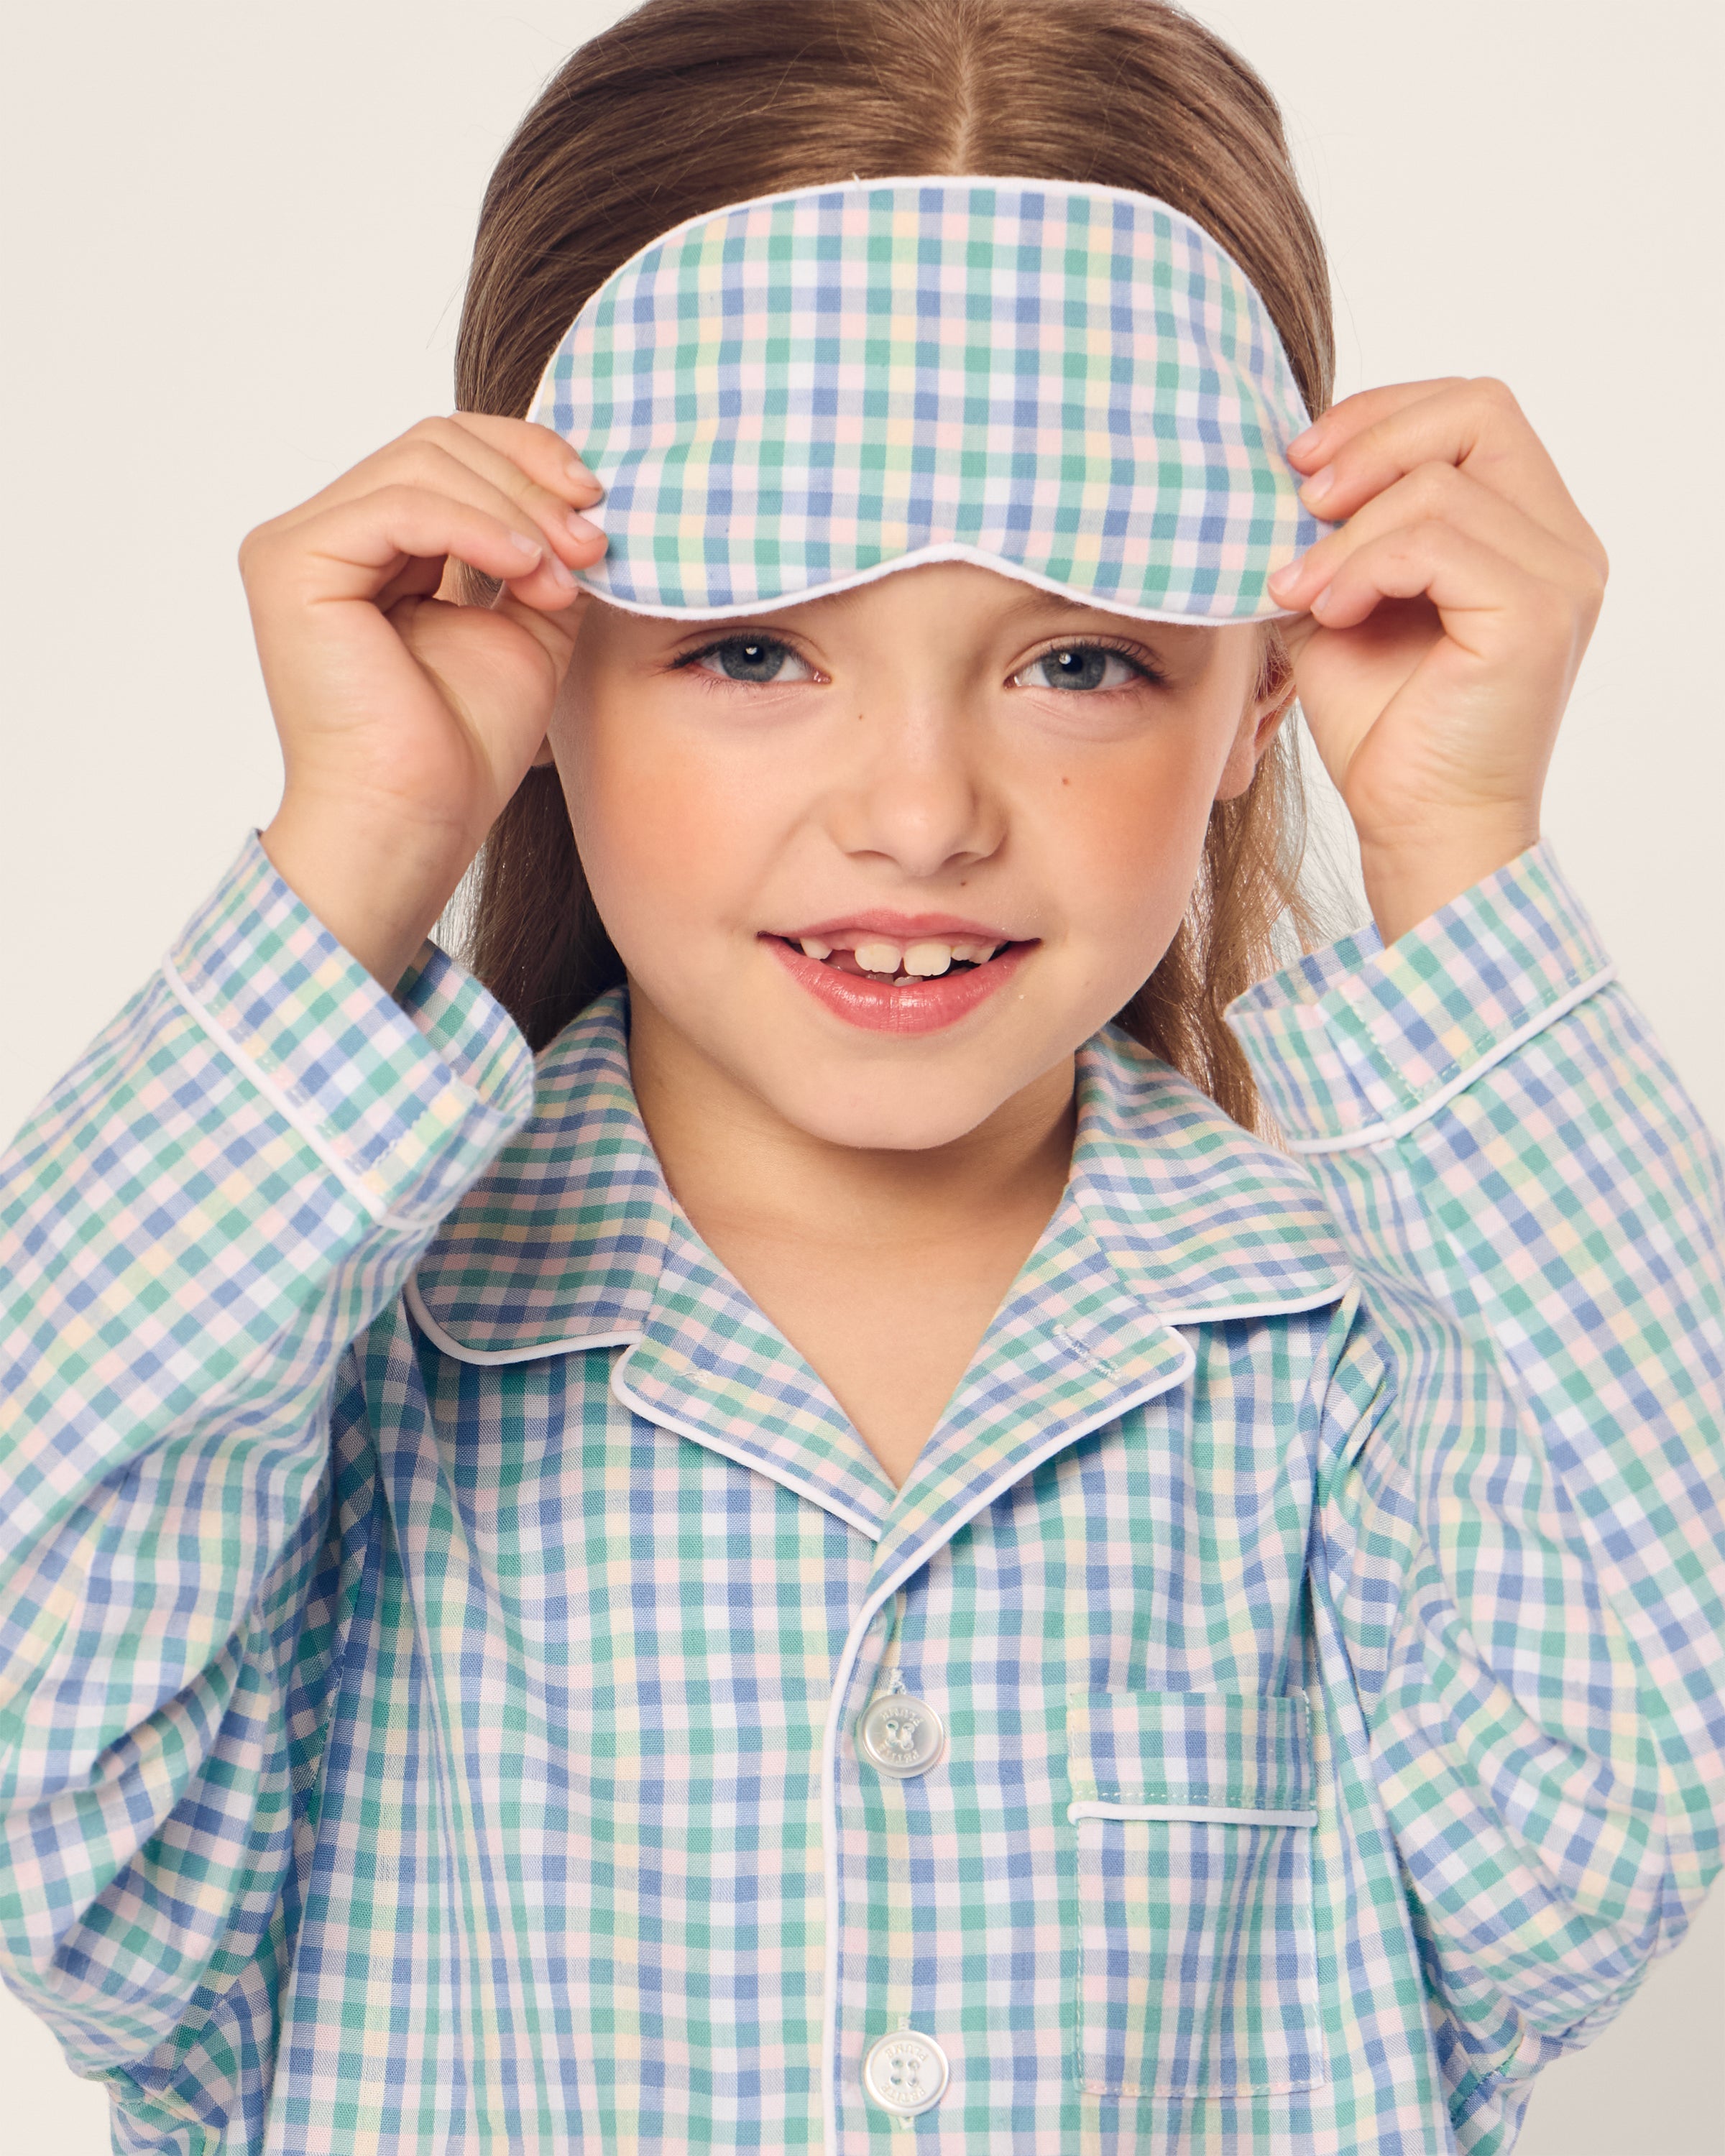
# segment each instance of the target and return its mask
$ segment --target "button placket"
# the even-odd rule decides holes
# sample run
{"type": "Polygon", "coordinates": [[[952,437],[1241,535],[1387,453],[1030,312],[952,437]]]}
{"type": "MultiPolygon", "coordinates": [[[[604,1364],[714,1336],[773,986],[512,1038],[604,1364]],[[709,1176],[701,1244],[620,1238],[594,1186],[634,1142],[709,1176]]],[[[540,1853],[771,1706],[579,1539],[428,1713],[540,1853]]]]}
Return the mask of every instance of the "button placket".
{"type": "Polygon", "coordinates": [[[853,1755],[875,1792],[864,1799],[878,1861],[884,1856],[891,1877],[872,1873],[867,1891],[871,1930],[880,1933],[870,1958],[886,1980],[871,2001],[874,2013],[886,2009],[890,2030],[867,2048],[860,2066],[865,2102],[904,2127],[940,2103],[951,2082],[948,2056],[937,2039],[911,2025],[908,2008],[914,2006],[912,1971],[919,1899],[911,1877],[899,1876],[903,1836],[926,1808],[913,1798],[906,1806],[911,1785],[945,1757],[947,1740],[944,1720],[927,1702],[911,1693],[900,1666],[901,1639],[909,1594],[901,1586],[891,1601],[890,1632],[874,1677],[875,1693],[851,1725],[853,1755]]]}

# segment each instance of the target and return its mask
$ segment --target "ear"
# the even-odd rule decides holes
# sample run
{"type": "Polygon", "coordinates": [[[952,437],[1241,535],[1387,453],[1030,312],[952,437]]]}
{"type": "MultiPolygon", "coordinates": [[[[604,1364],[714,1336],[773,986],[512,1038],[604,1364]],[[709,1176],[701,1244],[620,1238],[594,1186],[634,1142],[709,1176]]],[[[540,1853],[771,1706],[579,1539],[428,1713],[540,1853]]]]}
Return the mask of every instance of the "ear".
{"type": "Polygon", "coordinates": [[[1260,763],[1296,698],[1293,670],[1284,646],[1271,629],[1252,694],[1241,714],[1214,795],[1218,801],[1235,798],[1248,788],[1260,763]]]}

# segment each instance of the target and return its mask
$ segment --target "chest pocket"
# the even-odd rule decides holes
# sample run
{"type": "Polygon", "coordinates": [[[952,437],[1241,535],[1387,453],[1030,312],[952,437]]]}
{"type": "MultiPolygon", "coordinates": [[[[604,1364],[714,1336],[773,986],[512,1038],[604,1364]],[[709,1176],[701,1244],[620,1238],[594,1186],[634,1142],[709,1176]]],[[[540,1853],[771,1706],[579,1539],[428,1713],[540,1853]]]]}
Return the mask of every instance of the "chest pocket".
{"type": "Polygon", "coordinates": [[[1243,1697],[1213,1693],[1070,1694],[1067,1724],[1080,1939],[1075,2069],[1086,2092],[1122,2098],[1240,2097],[1308,2089],[1325,2080],[1312,1919],[1313,1776],[1305,1697],[1243,1697]]]}

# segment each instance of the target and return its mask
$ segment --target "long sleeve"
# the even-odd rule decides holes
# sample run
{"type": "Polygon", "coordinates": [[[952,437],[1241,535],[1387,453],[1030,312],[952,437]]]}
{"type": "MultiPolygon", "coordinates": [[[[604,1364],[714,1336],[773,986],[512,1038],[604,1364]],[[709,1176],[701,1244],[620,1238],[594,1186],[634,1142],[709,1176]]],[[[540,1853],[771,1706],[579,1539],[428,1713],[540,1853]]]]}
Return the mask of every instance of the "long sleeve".
{"type": "Polygon", "coordinates": [[[343,950],[283,883],[254,835],[162,964],[45,1100],[0,1163],[0,1964],[8,1984],[53,2025],[76,2070],[100,2073],[139,2059],[278,1953],[296,1827],[316,1798],[328,1697],[338,1677],[341,1585],[362,1521],[342,1514],[330,1414],[342,1352],[398,1288],[439,1222],[532,1109],[531,1056],[502,1009],[432,946],[391,997],[343,950]]]}
{"type": "Polygon", "coordinates": [[[1630,1994],[1651,1957],[1676,1942],[1718,1864],[1725,1786],[1725,1180],[1718,1151],[1543,844],[1530,850],[1386,949],[1371,931],[1293,967],[1240,999],[1229,1013],[1286,1141],[1317,1176],[1355,1258],[1362,1292],[1330,1381],[1328,1444],[1312,1549],[1317,1622],[1346,1666],[1368,1736],[1368,1769],[1399,1850],[1454,2116],[1597,2030],[1630,1994]]]}

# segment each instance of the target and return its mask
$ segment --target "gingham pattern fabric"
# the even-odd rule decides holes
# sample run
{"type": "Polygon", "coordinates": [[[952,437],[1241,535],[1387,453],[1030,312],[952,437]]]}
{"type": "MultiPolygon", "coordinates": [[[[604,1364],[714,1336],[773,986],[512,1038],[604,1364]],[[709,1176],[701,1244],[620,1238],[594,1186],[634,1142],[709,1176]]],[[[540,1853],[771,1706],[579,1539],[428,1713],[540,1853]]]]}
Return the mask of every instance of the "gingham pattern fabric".
{"type": "Polygon", "coordinates": [[[1278,616],[1265,580],[1325,530],[1301,506],[1285,449],[1308,418],[1274,326],[1245,274],[1200,226],[1165,203],[1125,190],[1025,179],[951,177],[845,182],[732,204],[676,227],[622,265],[586,303],[546,366],[528,416],[565,436],[607,489],[590,517],[608,532],[608,551],[578,578],[614,603],[663,615],[734,614],[833,591],[923,560],[970,559],[1111,610],[1144,618],[1219,622],[1278,616]]]}
{"type": "Polygon", "coordinates": [[[1483,881],[1387,951],[1355,937],[1252,990],[1233,1016],[1298,1158],[1265,1147],[1111,1029],[1085,1047],[1070,1184],[902,1491],[892,1490],[824,1386],[696,1238],[660,1178],[630,1094],[619,998],[592,1008],[532,1065],[506,1014],[440,953],[387,996],[282,885],[254,839],[154,977],[54,1091],[8,1157],[1,1208],[1,1946],[6,1977],[115,2098],[116,2148],[184,2155],[897,2148],[951,2156],[1316,2156],[1507,2150],[1538,2067],[1603,2025],[1682,1929],[1716,1866],[1725,1782],[1725,1199],[1719,1156],[1543,846],[1483,881]],[[862,2089],[867,2046],[906,2020],[945,2048],[950,2086],[913,2126],[894,2126],[862,2089]],[[875,1692],[899,1685],[942,1717],[945,1753],[904,1780],[868,1767],[853,1732],[875,1692]]]}

